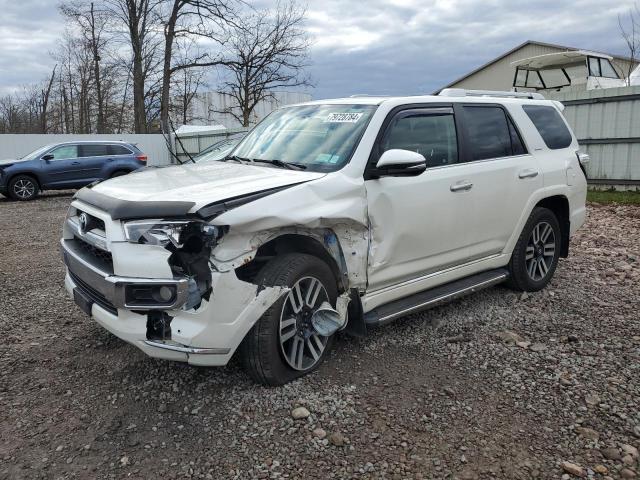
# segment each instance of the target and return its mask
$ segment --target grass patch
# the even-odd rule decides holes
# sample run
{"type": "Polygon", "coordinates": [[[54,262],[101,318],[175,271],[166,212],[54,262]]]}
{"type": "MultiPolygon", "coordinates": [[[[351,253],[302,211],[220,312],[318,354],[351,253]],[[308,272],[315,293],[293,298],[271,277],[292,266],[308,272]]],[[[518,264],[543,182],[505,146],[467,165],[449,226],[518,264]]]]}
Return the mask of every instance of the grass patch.
{"type": "Polygon", "coordinates": [[[599,190],[589,190],[587,194],[587,201],[603,204],[611,204],[615,203],[622,204],[631,204],[640,205],[640,192],[636,191],[623,191],[605,190],[603,191],[599,190]]]}

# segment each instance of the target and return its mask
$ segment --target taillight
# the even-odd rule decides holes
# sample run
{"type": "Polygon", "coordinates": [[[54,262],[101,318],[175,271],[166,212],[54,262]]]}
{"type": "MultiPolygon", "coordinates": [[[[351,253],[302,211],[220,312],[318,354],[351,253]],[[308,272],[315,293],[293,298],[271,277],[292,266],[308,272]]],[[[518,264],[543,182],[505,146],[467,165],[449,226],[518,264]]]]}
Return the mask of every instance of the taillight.
{"type": "Polygon", "coordinates": [[[137,155],[136,158],[138,161],[146,163],[147,161],[147,155],[141,154],[139,155],[137,155]]]}

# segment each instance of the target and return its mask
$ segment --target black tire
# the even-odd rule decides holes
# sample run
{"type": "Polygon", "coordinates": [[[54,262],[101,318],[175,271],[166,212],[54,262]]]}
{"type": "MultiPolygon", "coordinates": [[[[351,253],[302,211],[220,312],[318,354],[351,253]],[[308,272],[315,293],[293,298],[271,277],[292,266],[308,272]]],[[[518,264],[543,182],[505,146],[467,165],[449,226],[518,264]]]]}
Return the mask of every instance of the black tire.
{"type": "Polygon", "coordinates": [[[544,288],[550,281],[556,269],[560,255],[562,238],[559,223],[555,215],[551,210],[541,207],[536,207],[531,214],[520,235],[513,251],[508,267],[510,275],[507,284],[510,288],[520,291],[538,291],[544,288]],[[538,241],[534,242],[535,232],[538,227],[538,241]],[[540,232],[549,232],[543,240],[540,232]],[[553,253],[548,246],[553,243],[553,253]]]}
{"type": "Polygon", "coordinates": [[[126,175],[127,174],[131,172],[123,170],[118,170],[111,174],[112,175],[108,178],[114,178],[126,175]]]}
{"type": "MultiPolygon", "coordinates": [[[[284,295],[271,306],[258,321],[243,340],[239,351],[246,372],[257,382],[271,386],[282,385],[315,370],[323,361],[332,344],[333,337],[321,337],[326,343],[318,358],[308,369],[294,369],[284,355],[285,345],[280,342],[281,318],[285,311],[288,295],[284,295]]],[[[337,295],[336,281],[330,268],[318,258],[307,254],[285,254],[276,257],[267,263],[253,281],[259,285],[272,286],[287,286],[292,287],[308,278],[317,279],[325,289],[322,295],[326,294],[331,305],[335,306],[337,295]]],[[[303,342],[301,357],[308,348],[303,340],[297,340],[303,342]]],[[[294,328],[298,328],[297,322],[294,328]]]]}
{"type": "Polygon", "coordinates": [[[18,175],[13,177],[9,183],[8,190],[8,194],[12,199],[20,201],[27,201],[35,199],[41,190],[37,181],[34,177],[27,175],[18,175]]]}

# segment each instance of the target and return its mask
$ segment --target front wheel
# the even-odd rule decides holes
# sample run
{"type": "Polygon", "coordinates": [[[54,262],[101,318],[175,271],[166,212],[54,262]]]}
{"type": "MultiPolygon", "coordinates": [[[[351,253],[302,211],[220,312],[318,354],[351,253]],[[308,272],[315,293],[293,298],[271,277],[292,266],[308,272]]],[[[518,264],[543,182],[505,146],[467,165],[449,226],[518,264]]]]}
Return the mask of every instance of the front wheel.
{"type": "Polygon", "coordinates": [[[11,197],[16,200],[23,201],[32,200],[37,197],[40,189],[38,183],[33,177],[26,175],[19,175],[10,180],[8,192],[11,197]]]}
{"type": "Polygon", "coordinates": [[[305,254],[285,254],[274,258],[262,269],[255,280],[258,285],[273,286],[287,286],[292,289],[271,306],[254,326],[242,342],[241,353],[245,369],[254,380],[265,385],[281,385],[316,369],[321,363],[330,347],[332,338],[319,335],[313,328],[311,318],[314,312],[325,302],[335,305],[337,294],[336,281],[329,267],[317,257],[305,254]]]}
{"type": "Polygon", "coordinates": [[[555,215],[551,210],[541,207],[536,207],[530,216],[515,246],[509,265],[510,277],[508,283],[512,288],[522,291],[537,291],[542,289],[550,282],[557,266],[561,249],[561,233],[559,224],[555,215]]]}

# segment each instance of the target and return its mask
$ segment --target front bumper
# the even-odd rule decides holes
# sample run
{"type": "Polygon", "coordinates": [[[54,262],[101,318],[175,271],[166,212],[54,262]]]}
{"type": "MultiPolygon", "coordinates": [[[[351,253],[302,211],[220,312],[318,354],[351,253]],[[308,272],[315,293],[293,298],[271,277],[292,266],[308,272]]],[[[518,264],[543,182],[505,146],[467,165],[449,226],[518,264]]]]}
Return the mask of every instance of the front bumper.
{"type": "MultiPolygon", "coordinates": [[[[286,287],[270,287],[260,288],[256,285],[238,280],[234,271],[224,272],[212,272],[213,292],[208,300],[203,300],[200,308],[188,310],[179,307],[182,297],[171,309],[165,308],[166,315],[171,316],[171,340],[158,340],[147,337],[149,312],[159,310],[128,306],[122,293],[127,285],[145,285],[155,282],[182,285],[182,279],[124,277],[115,275],[107,269],[97,269],[94,263],[83,261],[82,253],[73,249],[73,242],[62,240],[62,247],[67,271],[65,286],[72,299],[77,288],[93,301],[90,308],[90,316],[106,329],[123,340],[134,345],[150,356],[163,359],[181,361],[196,365],[213,366],[225,365],[248,332],[267,309],[287,291],[286,287]]],[[[156,259],[148,258],[154,264],[167,263],[163,255],[156,259]]],[[[114,258],[114,264],[122,263],[123,258],[114,258]]],[[[138,245],[130,245],[137,249],[146,247],[138,245]]]]}

